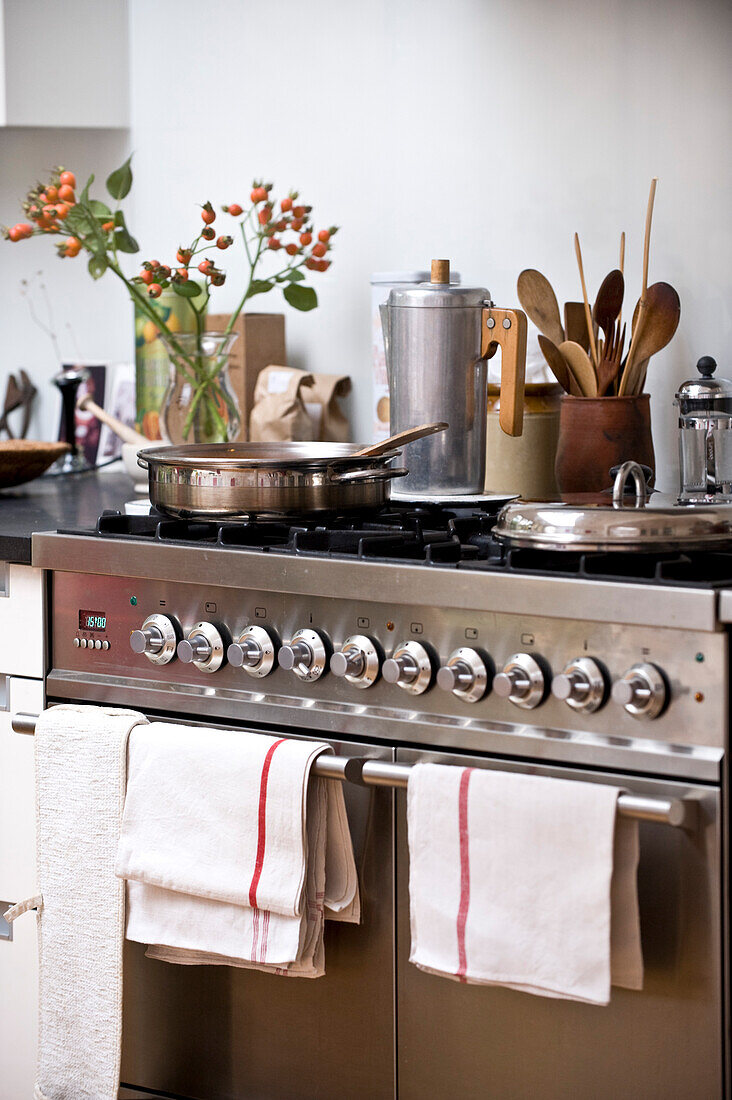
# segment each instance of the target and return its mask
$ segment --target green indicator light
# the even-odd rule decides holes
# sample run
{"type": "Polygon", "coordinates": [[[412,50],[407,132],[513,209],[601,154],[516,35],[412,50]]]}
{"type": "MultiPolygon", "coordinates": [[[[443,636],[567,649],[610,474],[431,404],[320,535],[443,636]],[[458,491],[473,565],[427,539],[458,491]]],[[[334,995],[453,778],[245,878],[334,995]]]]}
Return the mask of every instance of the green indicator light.
{"type": "Polygon", "coordinates": [[[136,596],[131,596],[130,598],[130,602],[131,606],[136,606],[138,601],[136,596]]]}
{"type": "Polygon", "coordinates": [[[700,663],[704,661],[704,654],[700,652],[698,652],[695,656],[695,660],[700,663]]]}

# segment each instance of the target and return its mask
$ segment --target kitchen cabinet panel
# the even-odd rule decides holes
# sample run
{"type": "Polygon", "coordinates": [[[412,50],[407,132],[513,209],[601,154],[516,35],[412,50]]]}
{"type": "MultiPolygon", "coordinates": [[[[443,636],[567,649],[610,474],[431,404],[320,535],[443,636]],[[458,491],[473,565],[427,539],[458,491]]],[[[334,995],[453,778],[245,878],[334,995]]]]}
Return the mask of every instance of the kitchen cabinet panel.
{"type": "Polygon", "coordinates": [[[42,571],[26,566],[0,563],[0,675],[42,678],[45,672],[44,661],[45,650],[44,629],[44,588],[42,571]]]}
{"type": "Polygon", "coordinates": [[[5,690],[4,710],[0,711],[0,900],[14,903],[34,894],[36,890],[35,847],[35,814],[34,737],[17,734],[11,729],[11,716],[14,711],[38,713],[43,709],[43,682],[8,677],[0,681],[5,690]]]}
{"type": "Polygon", "coordinates": [[[129,126],[129,41],[127,0],[65,0],[63,5],[49,5],[48,0],[0,0],[0,125],[31,127],[104,128],[125,128],[129,126]],[[83,45],[83,59],[70,64],[68,59],[78,57],[80,41],[83,45]]]}
{"type": "MultiPolygon", "coordinates": [[[[0,1036],[0,1100],[16,1100],[33,1096],[37,1051],[37,965],[36,920],[30,913],[13,924],[12,939],[0,938],[0,1036]]],[[[7,900],[0,894],[0,901],[7,900]]]]}

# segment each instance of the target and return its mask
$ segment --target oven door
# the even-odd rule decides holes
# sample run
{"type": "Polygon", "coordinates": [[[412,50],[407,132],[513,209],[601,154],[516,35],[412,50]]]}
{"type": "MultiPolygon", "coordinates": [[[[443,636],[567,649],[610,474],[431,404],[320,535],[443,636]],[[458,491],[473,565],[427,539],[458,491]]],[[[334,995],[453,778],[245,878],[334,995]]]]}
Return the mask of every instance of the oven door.
{"type": "Polygon", "coordinates": [[[622,1095],[638,1100],[710,1099],[723,1097],[723,1001],[721,947],[720,791],[712,788],[507,762],[493,759],[399,750],[397,760],[407,763],[424,760],[614,784],[644,795],[693,798],[699,801],[698,827],[692,833],[666,825],[641,823],[638,879],[645,978],[642,993],[613,987],[610,1006],[600,1007],[532,995],[507,989],[461,984],[422,972],[409,962],[409,918],[406,792],[399,791],[397,807],[397,1013],[399,1094],[402,1100],[494,1097],[503,1100],[526,1100],[577,1097],[614,1100],[622,1095]]]}
{"type": "MultiPolygon", "coordinates": [[[[371,1100],[394,1097],[394,938],[393,791],[345,785],[345,795],[359,874],[362,908],[362,924],[325,923],[326,975],[318,979],[285,978],[248,970],[214,966],[178,966],[146,958],[142,944],[125,943],[122,1084],[121,1096],[137,1095],[137,1089],[201,1100],[241,1100],[252,1097],[342,1099],[343,1095],[371,1100]]],[[[390,747],[330,741],[338,755],[394,759],[390,747]]],[[[267,729],[274,736],[294,736],[293,730],[267,729]]]]}

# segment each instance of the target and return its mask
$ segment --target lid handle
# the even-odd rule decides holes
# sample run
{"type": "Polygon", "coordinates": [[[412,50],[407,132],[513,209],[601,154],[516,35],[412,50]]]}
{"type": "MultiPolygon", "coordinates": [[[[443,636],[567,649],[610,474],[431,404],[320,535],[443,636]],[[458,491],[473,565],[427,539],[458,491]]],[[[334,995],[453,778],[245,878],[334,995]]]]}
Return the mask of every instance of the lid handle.
{"type": "Polygon", "coordinates": [[[643,470],[637,462],[631,461],[626,461],[618,469],[613,486],[613,506],[622,506],[624,502],[625,486],[629,477],[633,478],[635,493],[635,507],[641,507],[647,502],[647,488],[643,470]]]}
{"type": "Polygon", "coordinates": [[[703,377],[708,379],[712,377],[717,366],[716,361],[710,356],[702,356],[697,363],[697,370],[703,377]]]}
{"type": "Polygon", "coordinates": [[[450,264],[449,260],[443,259],[433,259],[431,262],[431,283],[449,285],[450,281],[450,264]]]}

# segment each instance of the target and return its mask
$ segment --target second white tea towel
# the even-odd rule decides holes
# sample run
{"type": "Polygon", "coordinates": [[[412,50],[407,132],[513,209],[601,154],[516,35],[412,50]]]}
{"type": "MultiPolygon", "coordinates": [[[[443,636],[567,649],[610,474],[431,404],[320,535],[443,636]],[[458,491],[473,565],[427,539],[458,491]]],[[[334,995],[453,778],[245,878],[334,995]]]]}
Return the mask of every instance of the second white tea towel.
{"type": "Polygon", "coordinates": [[[422,969],[465,982],[502,985],[540,995],[607,1005],[611,982],[635,989],[642,988],[642,964],[636,880],[638,856],[637,822],[617,816],[618,787],[500,771],[418,763],[411,771],[408,788],[411,948],[410,960],[422,969]]]}

